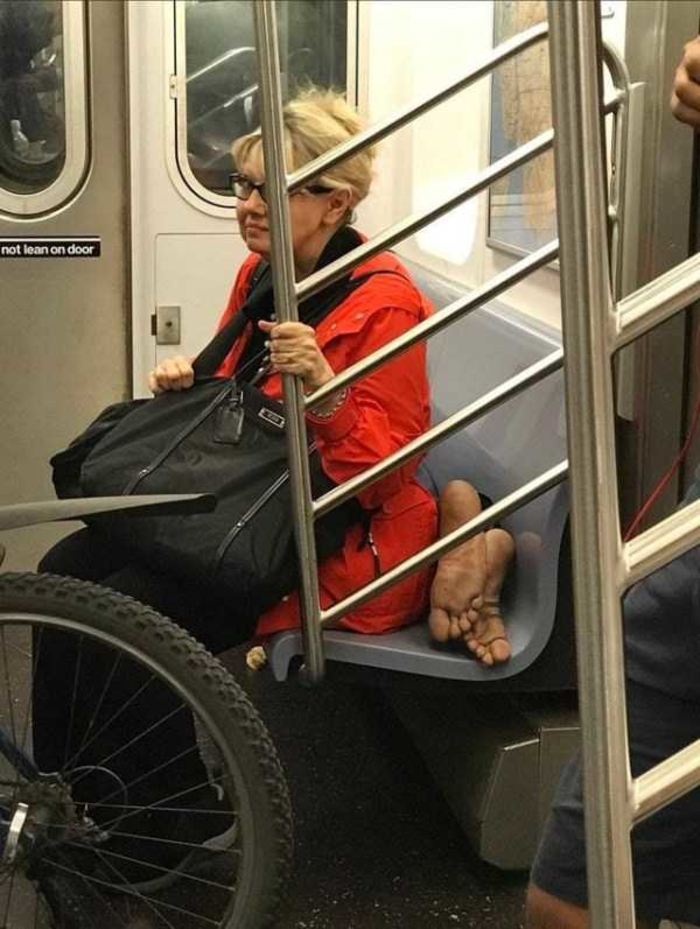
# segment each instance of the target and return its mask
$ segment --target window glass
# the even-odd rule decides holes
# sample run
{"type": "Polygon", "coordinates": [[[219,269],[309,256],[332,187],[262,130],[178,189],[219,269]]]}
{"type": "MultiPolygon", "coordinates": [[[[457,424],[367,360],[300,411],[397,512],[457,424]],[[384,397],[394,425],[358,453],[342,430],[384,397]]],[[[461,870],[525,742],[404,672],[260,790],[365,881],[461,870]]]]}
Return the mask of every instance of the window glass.
{"type": "Polygon", "coordinates": [[[10,192],[22,195],[36,193],[47,187],[61,174],[65,161],[65,114],[63,68],[63,27],[62,4],[57,0],[0,0],[0,187],[10,192]]]}
{"type": "MultiPolygon", "coordinates": [[[[185,45],[187,101],[187,157],[190,169],[199,183],[218,194],[229,195],[228,176],[234,168],[229,148],[234,140],[258,127],[260,122],[258,78],[252,0],[187,0],[185,18],[185,45]]],[[[292,98],[299,88],[310,84],[346,90],[347,3],[336,0],[278,0],[276,5],[284,99],[292,98]]]]}

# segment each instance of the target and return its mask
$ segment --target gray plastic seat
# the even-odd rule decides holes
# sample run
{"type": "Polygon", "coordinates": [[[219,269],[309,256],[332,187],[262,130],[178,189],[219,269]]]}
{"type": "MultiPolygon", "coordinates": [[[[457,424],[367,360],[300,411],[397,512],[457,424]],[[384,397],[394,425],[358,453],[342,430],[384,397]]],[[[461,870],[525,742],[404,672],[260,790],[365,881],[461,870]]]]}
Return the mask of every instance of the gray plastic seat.
{"type": "MultiPolygon", "coordinates": [[[[559,555],[568,512],[567,484],[558,486],[504,520],[503,524],[516,540],[516,561],[502,599],[513,650],[509,663],[488,669],[462,652],[432,645],[425,621],[385,635],[371,636],[335,630],[324,633],[325,656],[332,661],[455,680],[490,681],[513,677],[528,667],[540,656],[552,633],[556,609],[559,555]]],[[[494,502],[567,457],[562,375],[559,371],[430,450],[419,469],[420,480],[438,494],[448,481],[463,478],[494,502]]],[[[497,301],[474,312],[430,340],[428,356],[434,422],[437,423],[560,346],[560,333],[530,320],[497,301]]],[[[300,633],[287,632],[276,635],[267,648],[275,679],[286,680],[291,660],[303,653],[300,633]]],[[[412,266],[414,279],[439,309],[461,295],[462,291],[412,266]]]]}

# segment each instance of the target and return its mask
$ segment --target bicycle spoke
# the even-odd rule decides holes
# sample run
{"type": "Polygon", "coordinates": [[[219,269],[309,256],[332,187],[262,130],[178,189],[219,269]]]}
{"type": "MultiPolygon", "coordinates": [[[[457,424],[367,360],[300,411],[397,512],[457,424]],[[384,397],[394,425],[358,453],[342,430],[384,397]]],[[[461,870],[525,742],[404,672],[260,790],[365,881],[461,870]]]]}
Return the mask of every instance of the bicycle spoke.
{"type": "Polygon", "coordinates": [[[65,743],[65,749],[64,760],[62,770],[66,770],[66,765],[72,740],[74,722],[78,691],[78,686],[82,661],[82,657],[84,642],[84,637],[82,634],[79,639],[78,652],[76,659],[75,669],[68,727],[65,743]]]}
{"type": "Polygon", "coordinates": [[[3,921],[3,925],[7,925],[8,917],[10,909],[12,897],[12,893],[16,874],[16,870],[14,868],[10,871],[9,882],[9,888],[7,896],[7,901],[4,914],[3,921]]]}
{"type": "Polygon", "coordinates": [[[79,747],[64,767],[67,768],[71,766],[73,761],[78,758],[85,749],[89,737],[111,685],[123,656],[120,651],[115,659],[90,720],[79,747]]]}
{"type": "Polygon", "coordinates": [[[9,666],[7,658],[7,651],[5,629],[3,624],[0,628],[0,641],[2,645],[3,667],[5,681],[7,692],[9,717],[13,741],[16,746],[17,743],[17,734],[15,725],[14,706],[14,699],[9,666]]]}
{"type": "Polygon", "coordinates": [[[22,738],[20,747],[23,753],[26,753],[27,739],[33,710],[34,690],[34,683],[40,658],[43,639],[43,627],[41,627],[36,635],[33,629],[31,633],[33,641],[33,654],[31,655],[32,669],[28,703],[23,726],[22,738]]]}
{"type": "MultiPolygon", "coordinates": [[[[155,679],[155,675],[151,675],[148,681],[143,685],[123,704],[111,718],[106,721],[87,743],[80,749],[84,751],[111,726],[115,723],[120,716],[128,709],[130,705],[140,697],[155,679]]],[[[66,766],[71,768],[77,759],[79,755],[73,755],[66,766]]]]}
{"type": "MultiPolygon", "coordinates": [[[[128,884],[117,884],[97,878],[91,875],[85,875],[55,861],[46,859],[53,866],[61,870],[81,877],[85,880],[106,888],[142,901],[158,917],[164,921],[170,929],[176,929],[168,919],[155,908],[159,907],[167,909],[184,916],[192,918],[216,927],[221,927],[221,921],[212,919],[166,902],[146,895],[128,884]]],[[[120,880],[124,879],[119,870],[108,862],[103,862],[120,880]]],[[[98,856],[102,857],[98,851],[98,856]]]]}
{"type": "MultiPolygon", "coordinates": [[[[150,836],[141,834],[118,831],[114,831],[110,833],[110,837],[129,838],[137,839],[141,841],[153,842],[157,843],[185,848],[193,849],[202,847],[201,843],[179,840],[162,838],[157,836],[150,836]]],[[[238,849],[228,848],[221,851],[234,856],[239,856],[243,853],[238,849]]],[[[198,815],[202,812],[208,813],[212,811],[199,811],[195,814],[198,815]]]]}
{"type": "Polygon", "coordinates": [[[167,760],[154,768],[147,771],[115,791],[106,796],[99,799],[96,803],[107,802],[124,790],[127,792],[138,784],[168,767],[181,759],[190,755],[197,750],[197,746],[193,745],[167,760]]]}
{"type": "MultiPolygon", "coordinates": [[[[90,770],[99,767],[105,767],[108,762],[112,761],[125,751],[159,728],[177,714],[187,707],[182,704],[145,730],[140,733],[124,745],[114,751],[107,756],[103,758],[95,764],[89,766],[90,770]]],[[[89,769],[72,783],[74,788],[90,774],[89,769]]]]}
{"type": "MultiPolygon", "coordinates": [[[[112,851],[106,848],[99,849],[95,848],[89,848],[102,859],[106,856],[133,864],[144,866],[151,870],[167,874],[177,874],[178,879],[186,880],[207,885],[214,888],[229,891],[234,890],[236,885],[227,885],[181,871],[176,868],[168,867],[156,863],[148,859],[137,858],[112,851]]],[[[193,848],[203,849],[213,857],[223,856],[227,854],[227,850],[214,850],[204,847],[200,844],[182,843],[193,848]]],[[[63,845],[84,849],[86,846],[80,846],[73,842],[68,842],[63,845]]],[[[150,837],[153,842],[160,840],[150,837]]],[[[145,837],[139,836],[140,839],[145,837]]]]}
{"type": "MultiPolygon", "coordinates": [[[[144,806],[134,806],[133,812],[127,814],[122,816],[117,816],[105,823],[101,824],[101,829],[108,829],[111,824],[117,822],[122,822],[141,811],[155,811],[162,812],[166,811],[185,812],[191,812],[191,807],[180,807],[170,808],[160,805],[167,803],[172,800],[198,791],[205,787],[210,785],[209,779],[197,785],[179,791],[151,804],[144,806]]],[[[205,811],[222,815],[222,810],[217,811],[205,811]]]]}

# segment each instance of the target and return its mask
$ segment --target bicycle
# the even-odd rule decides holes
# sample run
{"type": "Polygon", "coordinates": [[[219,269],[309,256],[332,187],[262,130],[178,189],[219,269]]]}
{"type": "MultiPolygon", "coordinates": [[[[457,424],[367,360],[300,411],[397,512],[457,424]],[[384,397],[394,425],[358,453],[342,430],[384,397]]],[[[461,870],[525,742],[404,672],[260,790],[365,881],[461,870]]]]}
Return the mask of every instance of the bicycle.
{"type": "MultiPolygon", "coordinates": [[[[273,921],[292,859],[292,831],[289,795],[275,749],[255,709],[225,668],[186,632],[142,603],[96,585],[52,575],[0,573],[0,928],[5,929],[96,929],[195,929],[201,927],[260,929],[273,921]],[[192,745],[169,744],[167,722],[183,712],[192,719],[192,745]],[[91,680],[101,680],[100,693],[81,693],[89,666],[91,680]],[[59,700],[61,692],[70,697],[69,706],[59,700]]],[[[0,508],[0,529],[83,516],[118,508],[203,506],[201,496],[65,501],[0,508]]]]}

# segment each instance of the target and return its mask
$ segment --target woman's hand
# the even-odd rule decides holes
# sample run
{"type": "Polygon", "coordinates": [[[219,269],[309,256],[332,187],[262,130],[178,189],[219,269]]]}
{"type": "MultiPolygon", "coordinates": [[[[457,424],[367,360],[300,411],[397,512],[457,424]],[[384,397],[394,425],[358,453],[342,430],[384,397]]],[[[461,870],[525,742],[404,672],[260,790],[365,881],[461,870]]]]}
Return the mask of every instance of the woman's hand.
{"type": "Polygon", "coordinates": [[[277,323],[261,320],[258,325],[268,336],[268,344],[270,352],[270,360],[274,371],[281,374],[301,375],[306,391],[314,391],[332,379],[335,373],[318,346],[315,329],[300,322],[277,323]]]}
{"type": "Polygon", "coordinates": [[[148,374],[149,389],[156,395],[166,391],[179,391],[190,388],[194,382],[194,372],[191,364],[191,360],[183,356],[178,356],[171,359],[166,359],[148,374]]]}
{"type": "Polygon", "coordinates": [[[696,128],[700,128],[700,35],[685,45],[682,59],[675,73],[671,104],[672,112],[677,119],[696,128]]]}

